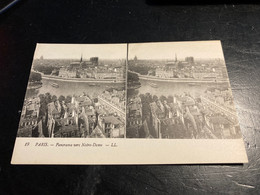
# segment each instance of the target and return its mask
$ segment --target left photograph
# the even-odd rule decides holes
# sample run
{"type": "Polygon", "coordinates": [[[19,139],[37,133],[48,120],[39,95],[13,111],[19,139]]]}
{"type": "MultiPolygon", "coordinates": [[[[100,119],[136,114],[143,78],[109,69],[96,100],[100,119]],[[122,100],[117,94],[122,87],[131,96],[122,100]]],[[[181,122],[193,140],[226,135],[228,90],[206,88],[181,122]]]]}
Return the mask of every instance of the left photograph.
{"type": "Polygon", "coordinates": [[[17,134],[17,137],[43,137],[53,138],[57,137],[112,138],[125,138],[126,114],[126,80],[125,76],[126,68],[127,44],[121,44],[37,44],[32,65],[17,134]]]}

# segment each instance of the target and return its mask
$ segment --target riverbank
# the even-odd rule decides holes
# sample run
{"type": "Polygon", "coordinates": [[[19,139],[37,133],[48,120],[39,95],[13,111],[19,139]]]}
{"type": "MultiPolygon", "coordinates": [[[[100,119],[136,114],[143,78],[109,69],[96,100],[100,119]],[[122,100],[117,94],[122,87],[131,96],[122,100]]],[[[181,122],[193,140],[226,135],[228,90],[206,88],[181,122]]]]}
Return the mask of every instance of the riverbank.
{"type": "Polygon", "coordinates": [[[119,80],[111,79],[94,79],[88,78],[90,79],[86,78],[66,78],[55,76],[46,75],[42,74],[42,79],[49,80],[54,80],[67,82],[71,82],[88,83],[125,83],[125,80],[123,79],[117,79],[119,80]]]}
{"type": "Polygon", "coordinates": [[[129,71],[129,72],[137,74],[140,80],[158,81],[166,82],[183,83],[219,83],[217,84],[225,83],[229,83],[228,79],[200,79],[184,78],[161,78],[153,76],[142,75],[139,73],[127,70],[129,71]]]}
{"type": "Polygon", "coordinates": [[[27,86],[27,89],[30,90],[34,90],[38,89],[42,87],[42,85],[39,85],[35,86],[27,86]]]}

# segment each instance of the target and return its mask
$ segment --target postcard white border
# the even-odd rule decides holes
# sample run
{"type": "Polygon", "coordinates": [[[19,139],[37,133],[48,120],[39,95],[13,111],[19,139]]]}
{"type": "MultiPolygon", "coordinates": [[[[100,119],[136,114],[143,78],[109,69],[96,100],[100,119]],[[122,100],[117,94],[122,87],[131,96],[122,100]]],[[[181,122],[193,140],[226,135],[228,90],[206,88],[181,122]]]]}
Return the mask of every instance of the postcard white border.
{"type": "Polygon", "coordinates": [[[242,139],[218,139],[214,140],[204,139],[159,139],[110,139],[80,138],[16,138],[16,141],[11,164],[72,164],[70,165],[77,164],[85,165],[96,164],[102,165],[111,164],[202,164],[247,163],[248,161],[243,141],[242,139]],[[102,144],[102,146],[74,146],[76,144],[102,144]],[[36,146],[36,143],[47,143],[48,146],[36,146]],[[57,143],[62,144],[72,144],[72,146],[56,146],[57,143]],[[110,145],[116,143],[116,147],[110,145]],[[25,145],[29,142],[29,146],[25,145]]]}
{"type": "MultiPolygon", "coordinates": [[[[74,165],[87,165],[128,164],[216,164],[239,163],[247,163],[248,160],[244,145],[243,139],[158,139],[133,139],[129,138],[115,139],[108,138],[104,139],[86,138],[26,138],[16,137],[11,164],[34,164],[38,165],[43,164],[52,164],[59,165],[63,164],[74,165]],[[72,146],[55,146],[58,144],[72,144],[72,146]],[[92,145],[93,146],[81,146],[81,144],[83,143],[92,145]],[[98,144],[102,144],[102,146],[94,146],[93,143],[98,144]],[[79,144],[80,146],[73,146],[74,144],[79,144]]],[[[189,43],[216,42],[216,44],[222,43],[217,40],[211,40],[209,41],[197,41],[175,42],[163,42],[166,43],[189,43]]],[[[37,45],[34,55],[34,59],[39,45],[44,45],[41,43],[37,45]]],[[[83,44],[66,44],[69,45],[85,45],[83,44]]],[[[133,44],[143,44],[141,43],[130,43],[133,44]]],[[[156,43],[163,43],[161,42],[153,42],[156,43]]],[[[88,45],[95,45],[93,44],[85,44],[88,45]]],[[[97,44],[100,45],[107,45],[105,44],[97,44]]],[[[126,69],[127,72],[128,65],[126,69]]]]}

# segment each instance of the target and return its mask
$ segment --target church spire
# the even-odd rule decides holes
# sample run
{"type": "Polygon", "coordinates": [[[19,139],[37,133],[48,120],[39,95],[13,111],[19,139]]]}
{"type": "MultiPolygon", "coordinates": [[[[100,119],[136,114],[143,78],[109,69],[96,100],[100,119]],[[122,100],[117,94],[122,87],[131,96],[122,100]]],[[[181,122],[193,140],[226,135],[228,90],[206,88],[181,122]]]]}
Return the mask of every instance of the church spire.
{"type": "Polygon", "coordinates": [[[175,52],[175,62],[177,62],[177,54],[175,52]]]}
{"type": "Polygon", "coordinates": [[[83,60],[83,55],[81,54],[80,64],[83,60]]]}

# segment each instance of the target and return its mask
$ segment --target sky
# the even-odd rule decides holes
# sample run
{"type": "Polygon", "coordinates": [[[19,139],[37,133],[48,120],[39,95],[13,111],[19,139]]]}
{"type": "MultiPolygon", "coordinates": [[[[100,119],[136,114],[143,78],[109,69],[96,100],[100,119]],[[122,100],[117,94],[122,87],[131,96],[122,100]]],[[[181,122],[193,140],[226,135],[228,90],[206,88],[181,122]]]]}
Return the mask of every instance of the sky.
{"type": "MultiPolygon", "coordinates": [[[[195,41],[191,42],[168,42],[146,43],[133,43],[129,44],[129,59],[133,59],[136,55],[138,59],[174,59],[176,54],[179,59],[184,59],[185,57],[192,56],[196,59],[219,58],[224,59],[222,48],[220,41],[195,41]]],[[[91,57],[98,57],[101,59],[126,59],[127,51],[127,44],[37,44],[34,58],[37,59],[42,56],[46,59],[80,59],[81,55],[83,56],[83,59],[88,59],[91,57]]]]}
{"type": "Polygon", "coordinates": [[[133,59],[136,55],[138,59],[175,59],[175,55],[176,53],[178,59],[184,59],[185,57],[192,56],[196,59],[209,58],[219,58],[224,59],[221,43],[220,41],[194,41],[192,42],[172,42],[150,43],[144,43],[130,44],[129,47],[129,59],[133,59]]]}
{"type": "Polygon", "coordinates": [[[35,59],[39,59],[42,55],[44,59],[80,59],[82,53],[83,59],[88,59],[91,57],[98,57],[101,59],[126,59],[127,51],[127,45],[125,44],[37,44],[37,45],[34,56],[35,59]]]}

